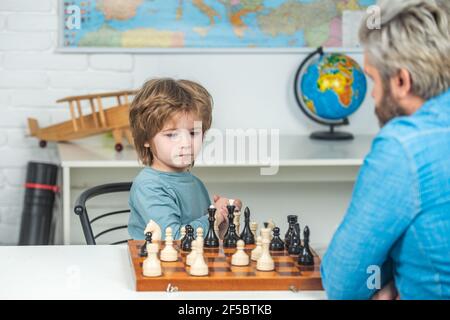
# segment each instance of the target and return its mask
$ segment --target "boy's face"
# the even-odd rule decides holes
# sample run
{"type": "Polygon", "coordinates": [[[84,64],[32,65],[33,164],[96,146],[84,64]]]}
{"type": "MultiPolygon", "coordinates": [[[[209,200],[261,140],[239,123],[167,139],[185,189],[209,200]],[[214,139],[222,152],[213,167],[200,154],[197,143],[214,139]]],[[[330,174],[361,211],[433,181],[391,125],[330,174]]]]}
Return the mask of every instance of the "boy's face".
{"type": "Polygon", "coordinates": [[[166,124],[160,132],[156,134],[152,141],[151,146],[154,157],[152,165],[155,169],[174,172],[185,171],[193,162],[200,151],[203,138],[201,119],[192,113],[186,113],[182,112],[177,114],[169,121],[166,124]]]}

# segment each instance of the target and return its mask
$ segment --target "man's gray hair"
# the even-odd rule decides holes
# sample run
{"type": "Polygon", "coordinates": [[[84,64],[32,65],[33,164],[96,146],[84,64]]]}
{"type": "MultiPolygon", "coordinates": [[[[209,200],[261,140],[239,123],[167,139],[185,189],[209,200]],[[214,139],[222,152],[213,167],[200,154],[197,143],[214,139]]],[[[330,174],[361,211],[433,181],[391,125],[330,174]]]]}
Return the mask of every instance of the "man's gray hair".
{"type": "Polygon", "coordinates": [[[409,71],[412,81],[412,93],[426,100],[445,92],[450,88],[450,11],[449,0],[379,0],[378,5],[380,16],[380,25],[373,27],[373,24],[369,24],[369,19],[373,20],[373,16],[368,15],[363,21],[359,31],[360,41],[365,48],[370,62],[380,73],[384,82],[388,80],[403,68],[409,71]]]}

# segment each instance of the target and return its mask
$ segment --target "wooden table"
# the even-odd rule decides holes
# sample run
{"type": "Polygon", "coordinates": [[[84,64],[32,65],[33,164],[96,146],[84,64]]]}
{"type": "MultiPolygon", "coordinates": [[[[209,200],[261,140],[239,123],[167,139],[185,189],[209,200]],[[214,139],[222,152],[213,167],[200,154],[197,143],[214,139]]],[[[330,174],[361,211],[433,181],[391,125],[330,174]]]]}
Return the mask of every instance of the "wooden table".
{"type": "Polygon", "coordinates": [[[132,274],[132,269],[126,245],[119,246],[12,246],[0,247],[0,299],[173,299],[178,300],[193,299],[197,300],[214,299],[277,299],[284,300],[307,299],[326,299],[324,291],[305,291],[301,292],[279,291],[247,291],[170,292],[139,292],[135,291],[132,274]]]}

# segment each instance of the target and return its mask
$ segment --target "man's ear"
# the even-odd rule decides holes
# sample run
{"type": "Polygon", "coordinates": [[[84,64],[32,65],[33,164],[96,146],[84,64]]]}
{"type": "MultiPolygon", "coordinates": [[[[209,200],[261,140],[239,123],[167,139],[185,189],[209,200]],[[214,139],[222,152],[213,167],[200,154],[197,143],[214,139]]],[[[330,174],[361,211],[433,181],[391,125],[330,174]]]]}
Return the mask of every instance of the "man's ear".
{"type": "Polygon", "coordinates": [[[411,94],[412,86],[412,81],[411,76],[408,70],[404,69],[400,69],[396,75],[391,78],[390,82],[391,88],[391,92],[394,98],[399,99],[403,99],[407,97],[411,94]]]}

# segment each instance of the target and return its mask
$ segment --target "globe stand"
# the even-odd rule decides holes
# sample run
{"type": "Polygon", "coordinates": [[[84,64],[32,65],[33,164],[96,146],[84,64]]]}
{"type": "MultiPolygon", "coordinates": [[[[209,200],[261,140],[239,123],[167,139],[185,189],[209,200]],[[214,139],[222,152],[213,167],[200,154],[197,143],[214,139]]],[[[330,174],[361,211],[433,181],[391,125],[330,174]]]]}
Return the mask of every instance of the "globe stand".
{"type": "Polygon", "coordinates": [[[346,140],[350,140],[354,139],[354,137],[351,133],[339,131],[335,131],[334,129],[335,125],[330,125],[330,130],[328,131],[317,131],[310,134],[310,138],[312,139],[319,140],[329,140],[333,141],[346,140]]]}

